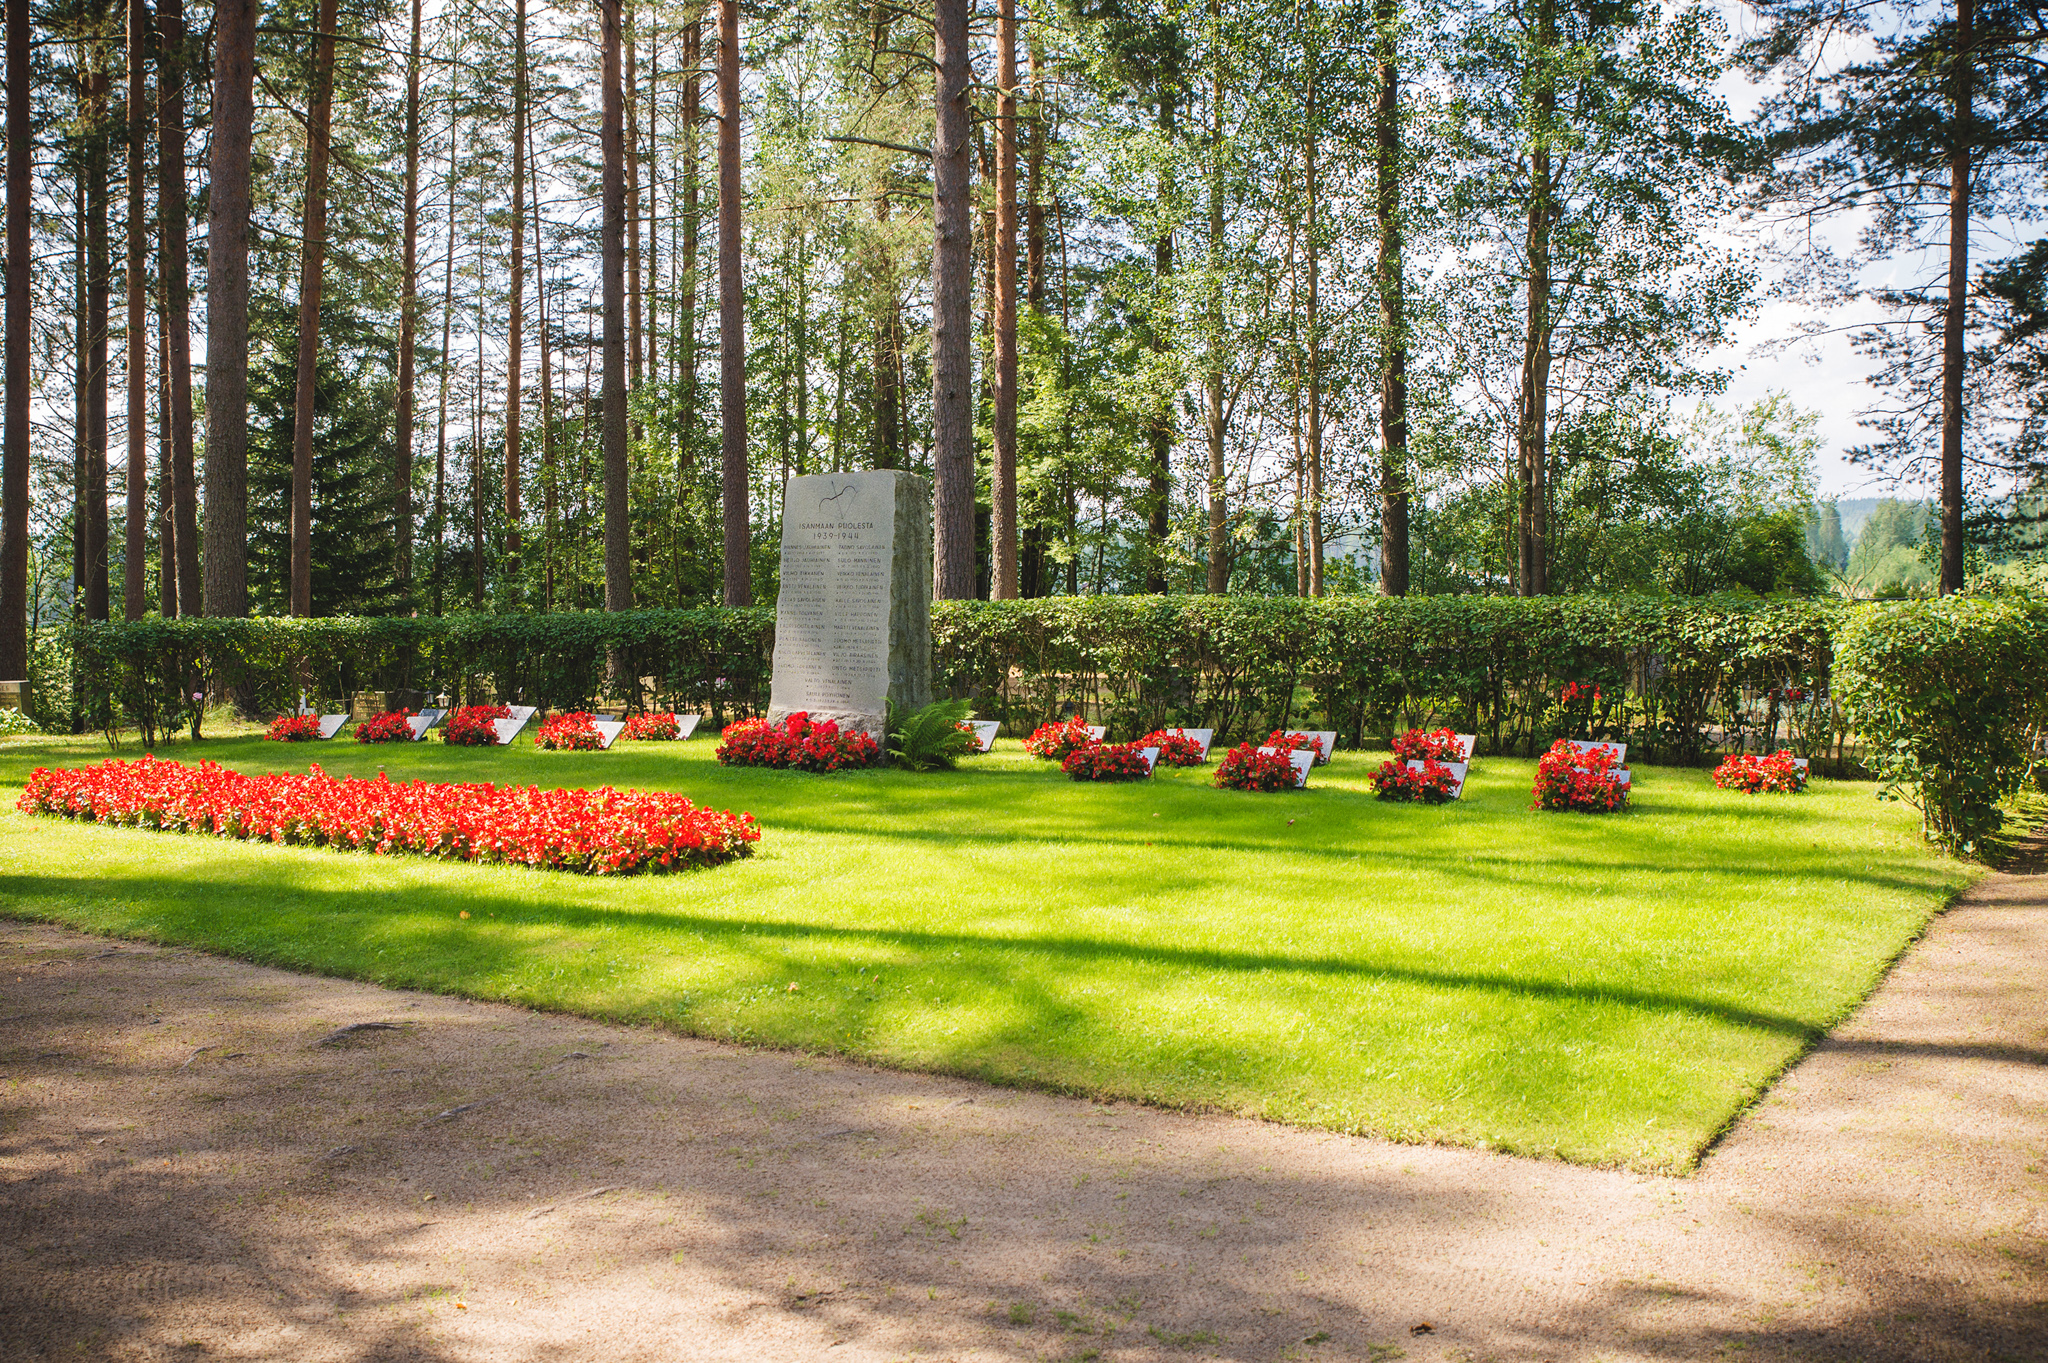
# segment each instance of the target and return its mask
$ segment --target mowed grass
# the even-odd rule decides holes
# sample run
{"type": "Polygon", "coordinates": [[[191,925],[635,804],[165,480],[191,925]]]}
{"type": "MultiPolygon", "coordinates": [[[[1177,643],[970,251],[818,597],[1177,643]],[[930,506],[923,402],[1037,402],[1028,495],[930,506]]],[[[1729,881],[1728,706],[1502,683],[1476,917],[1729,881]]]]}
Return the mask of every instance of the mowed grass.
{"type": "Polygon", "coordinates": [[[32,767],[103,759],[98,739],[0,742],[0,912],[207,949],[271,964],[1017,1084],[1248,1114],[1309,1126],[1664,1170],[1687,1169],[1733,1116],[1872,989],[1890,962],[1973,873],[1922,845],[1909,809],[1877,802],[1869,784],[1821,782],[1798,798],[1717,792],[1704,771],[1637,767],[1634,807],[1608,818],[1529,812],[1532,761],[1483,758],[1461,804],[1434,809],[1376,803],[1366,779],[1383,754],[1342,754],[1302,792],[1256,795],[1213,789],[1213,767],[1126,785],[1076,785],[1008,741],[952,774],[850,773],[826,777],[717,767],[710,738],[584,754],[536,752],[525,737],[509,751],[223,740],[167,745],[160,754],[256,771],[322,766],[337,774],[660,788],[757,815],[765,834],[753,859],[711,871],[613,880],[103,829],[11,813],[18,786],[32,767]]]}

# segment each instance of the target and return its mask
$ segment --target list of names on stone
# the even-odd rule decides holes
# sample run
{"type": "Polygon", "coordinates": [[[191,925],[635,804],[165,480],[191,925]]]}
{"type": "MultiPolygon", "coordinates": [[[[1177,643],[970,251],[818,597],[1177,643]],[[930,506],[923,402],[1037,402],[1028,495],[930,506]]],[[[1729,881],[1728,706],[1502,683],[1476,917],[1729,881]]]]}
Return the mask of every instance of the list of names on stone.
{"type": "Polygon", "coordinates": [[[881,714],[889,687],[889,625],[894,525],[894,488],[888,481],[851,475],[816,475],[792,480],[786,492],[771,704],[776,711],[881,714]]]}

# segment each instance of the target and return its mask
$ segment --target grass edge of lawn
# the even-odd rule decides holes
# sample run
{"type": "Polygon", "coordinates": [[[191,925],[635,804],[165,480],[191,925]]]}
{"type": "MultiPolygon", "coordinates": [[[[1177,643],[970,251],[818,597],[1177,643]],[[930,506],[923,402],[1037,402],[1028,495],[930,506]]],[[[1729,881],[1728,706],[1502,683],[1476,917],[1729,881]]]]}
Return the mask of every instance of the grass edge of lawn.
{"type": "MultiPolygon", "coordinates": [[[[389,991],[426,994],[610,1026],[651,1030],[709,1044],[823,1060],[876,1071],[949,1078],[988,1086],[1106,1104],[1127,1103],[1192,1117],[1218,1116],[1399,1145],[1474,1150],[1543,1162],[1681,1178],[1695,1176],[1722,1143],[1786,1076],[1868,1003],[1936,922],[1995,870],[1956,860],[1966,878],[1926,913],[1893,953],[1873,971],[1868,987],[1845,1002],[1834,1017],[1811,1028],[1782,1063],[1762,1076],[1732,1106],[1725,1119],[1681,1160],[1582,1159],[1500,1138],[1461,1139],[1453,1131],[1425,1135],[1365,1126],[1346,1128],[1278,1117],[1221,1103],[1174,1100],[1053,1077],[993,1072],[989,1068],[891,1059],[844,1049],[721,1034],[671,1018],[635,1013],[553,1006],[503,993],[482,992],[429,981],[391,981],[285,953],[237,952],[198,938],[144,929],[128,931],[79,923],[61,915],[0,904],[0,919],[51,926],[103,940],[138,942],[291,973],[355,983],[389,991]]],[[[363,855],[338,849],[301,847],[292,850],[338,857],[363,855]]],[[[523,867],[500,868],[533,876],[563,874],[523,867]]],[[[134,828],[131,833],[177,836],[134,828]]],[[[28,817],[7,809],[6,817],[28,817]]]]}

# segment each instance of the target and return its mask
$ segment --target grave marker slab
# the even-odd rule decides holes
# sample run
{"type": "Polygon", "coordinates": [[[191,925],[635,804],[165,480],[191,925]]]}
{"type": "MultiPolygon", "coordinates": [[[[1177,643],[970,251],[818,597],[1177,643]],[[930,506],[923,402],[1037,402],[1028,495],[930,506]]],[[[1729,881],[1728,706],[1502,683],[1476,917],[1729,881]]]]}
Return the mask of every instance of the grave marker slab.
{"type": "Polygon", "coordinates": [[[1459,751],[1459,761],[1468,764],[1472,761],[1476,743],[1476,735],[1468,734],[1454,734],[1460,746],[1459,751]]]}
{"type": "Polygon", "coordinates": [[[1187,737],[1200,745],[1202,761],[1206,761],[1214,736],[1214,730],[1201,728],[1174,728],[1163,731],[1169,734],[1187,737]]]}
{"type": "Polygon", "coordinates": [[[1153,775],[1160,750],[1156,747],[1147,747],[1139,750],[1139,754],[1146,763],[1148,776],[1153,775]]]}
{"type": "Polygon", "coordinates": [[[1106,726],[1096,725],[1083,726],[1095,742],[1102,742],[1106,736],[1106,726]]]}
{"type": "Polygon", "coordinates": [[[418,714],[408,717],[406,722],[411,732],[413,741],[422,741],[428,732],[445,717],[447,711],[439,709],[423,709],[418,714]]]}
{"type": "Polygon", "coordinates": [[[504,746],[510,745],[518,733],[536,712],[536,708],[528,706],[509,706],[510,718],[498,719],[491,722],[497,745],[504,746]]]}
{"type": "Polygon", "coordinates": [[[692,736],[703,716],[696,714],[678,714],[675,716],[678,727],[678,741],[687,740],[692,736]]]}
{"type": "Polygon", "coordinates": [[[930,704],[931,497],[925,480],[893,469],[790,478],[784,492],[781,554],[769,720],[776,724],[796,711],[885,741],[888,704],[906,713],[930,704]]]}
{"type": "Polygon", "coordinates": [[[619,720],[593,719],[592,726],[599,735],[601,742],[601,750],[608,750],[625,727],[625,723],[619,720]]]}
{"type": "MultiPolygon", "coordinates": [[[[1286,752],[1294,771],[1296,788],[1305,788],[1310,770],[1316,763],[1315,754],[1310,751],[1295,749],[1286,752]]],[[[1274,754],[1282,751],[1274,746],[1262,746],[1257,750],[1262,754],[1274,754]]]]}
{"type": "Polygon", "coordinates": [[[1599,747],[1607,747],[1614,751],[1614,763],[1617,769],[1626,759],[1627,747],[1626,743],[1619,743],[1591,740],[1570,740],[1577,754],[1583,755],[1599,747]]]}
{"type": "Polygon", "coordinates": [[[986,720],[971,720],[967,722],[974,732],[978,752],[985,753],[991,751],[1000,727],[1000,721],[986,720]]]}
{"type": "Polygon", "coordinates": [[[1336,735],[1335,731],[1291,731],[1285,731],[1289,737],[1303,737],[1317,740],[1321,743],[1320,756],[1315,759],[1318,764],[1326,764],[1333,758],[1336,735]]]}
{"type": "Polygon", "coordinates": [[[318,735],[321,740],[331,740],[349,719],[348,714],[335,714],[318,716],[318,735]]]}

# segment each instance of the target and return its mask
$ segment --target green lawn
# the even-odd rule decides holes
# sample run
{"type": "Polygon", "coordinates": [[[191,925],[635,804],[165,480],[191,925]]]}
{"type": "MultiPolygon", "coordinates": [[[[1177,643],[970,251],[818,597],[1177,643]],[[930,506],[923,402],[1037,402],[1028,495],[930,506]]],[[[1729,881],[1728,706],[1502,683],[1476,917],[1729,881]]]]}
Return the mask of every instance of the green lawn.
{"type": "Polygon", "coordinates": [[[718,768],[702,739],[592,754],[335,743],[289,747],[245,738],[165,745],[159,755],[274,771],[316,760],[333,773],[667,788],[758,816],[765,834],[753,859],[708,872],[617,880],[232,843],[31,818],[10,812],[28,769],[103,758],[96,738],[0,742],[0,912],[209,949],[279,965],[1015,1083],[1253,1114],[1305,1125],[1661,1169],[1686,1169],[1732,1116],[1870,990],[1893,958],[1973,872],[1925,850],[1908,809],[1876,802],[1870,785],[1820,782],[1799,798],[1719,793],[1703,771],[1638,767],[1634,809],[1609,818],[1528,812],[1532,761],[1482,759],[1460,805],[1427,809],[1374,802],[1365,778],[1383,754],[1343,754],[1303,792],[1257,795],[1214,790],[1208,768],[1120,786],[1078,786],[1008,742],[954,774],[853,773],[828,777],[718,768]]]}

